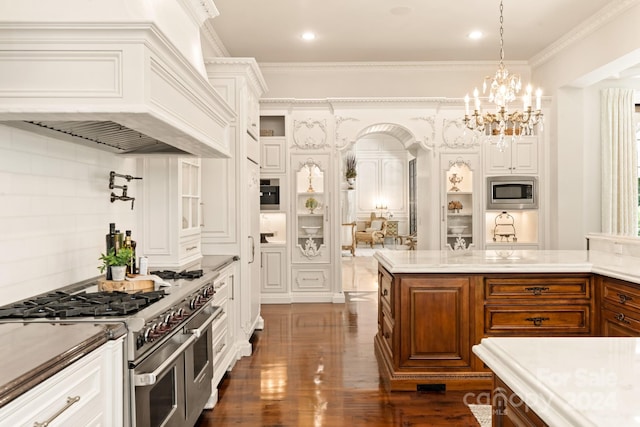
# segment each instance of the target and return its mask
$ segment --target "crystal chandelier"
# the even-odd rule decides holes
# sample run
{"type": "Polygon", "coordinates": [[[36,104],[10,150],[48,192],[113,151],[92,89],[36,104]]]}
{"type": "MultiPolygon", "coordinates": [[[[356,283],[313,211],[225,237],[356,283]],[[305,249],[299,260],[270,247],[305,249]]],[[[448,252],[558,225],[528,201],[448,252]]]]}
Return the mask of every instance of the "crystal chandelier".
{"type": "Polygon", "coordinates": [[[533,134],[534,129],[539,125],[539,130],[542,131],[543,121],[543,115],[541,111],[541,97],[542,93],[539,88],[536,92],[536,109],[532,110],[532,87],[528,85],[522,98],[523,102],[523,111],[514,110],[510,112],[509,103],[514,102],[522,88],[521,80],[519,74],[511,74],[504,65],[503,14],[503,0],[500,0],[500,60],[498,69],[493,77],[489,76],[485,77],[483,84],[483,95],[489,88],[488,101],[495,105],[495,112],[482,113],[478,89],[474,88],[474,111],[470,114],[470,99],[467,93],[464,99],[465,103],[465,111],[464,122],[467,128],[480,134],[491,135],[498,134],[497,148],[502,152],[506,147],[505,135],[520,136],[533,134]]]}

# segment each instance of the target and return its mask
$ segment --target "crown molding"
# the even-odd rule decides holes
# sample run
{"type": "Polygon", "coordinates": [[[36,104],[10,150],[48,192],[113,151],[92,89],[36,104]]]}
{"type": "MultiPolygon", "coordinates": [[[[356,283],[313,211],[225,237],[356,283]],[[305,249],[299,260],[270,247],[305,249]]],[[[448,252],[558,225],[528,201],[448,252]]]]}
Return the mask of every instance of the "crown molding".
{"type": "MultiPolygon", "coordinates": [[[[401,107],[413,106],[437,108],[444,105],[457,106],[464,104],[464,98],[428,97],[347,97],[343,98],[311,98],[307,99],[289,98],[261,98],[259,102],[261,106],[268,107],[286,106],[293,107],[316,107],[320,105],[333,109],[337,106],[348,105],[354,106],[361,105],[386,104],[386,107],[395,105],[401,107]]],[[[542,101],[543,105],[550,104],[552,96],[542,96],[542,101]]],[[[487,97],[481,97],[482,100],[487,101],[487,97]]]]}
{"type": "MultiPolygon", "coordinates": [[[[442,71],[461,70],[479,70],[486,71],[487,68],[496,68],[497,61],[424,61],[422,62],[293,62],[273,63],[263,62],[259,63],[260,68],[266,72],[314,72],[332,70],[347,71],[351,70],[360,72],[365,71],[405,71],[409,70],[420,71],[431,71],[438,70],[442,71]]],[[[529,68],[529,61],[505,61],[505,65],[512,68],[529,68]]]]}
{"type": "Polygon", "coordinates": [[[201,36],[204,40],[203,41],[207,43],[208,47],[212,49],[213,53],[217,56],[224,57],[229,57],[231,56],[226,47],[222,41],[219,37],[212,24],[212,20],[208,18],[203,24],[201,28],[201,36]]]}
{"type": "Polygon", "coordinates": [[[179,2],[189,15],[196,26],[200,27],[207,19],[219,16],[219,12],[212,0],[180,0],[179,2]]]}
{"type": "Polygon", "coordinates": [[[540,66],[559,54],[563,50],[593,33],[633,6],[640,4],[640,0],[615,0],[610,2],[591,17],[572,29],[572,30],[534,56],[529,60],[529,64],[533,68],[540,66]]]}
{"type": "Polygon", "coordinates": [[[267,85],[262,75],[260,68],[254,58],[232,57],[208,57],[203,60],[208,73],[210,72],[215,73],[216,71],[239,72],[244,73],[256,92],[261,95],[267,91],[267,85]],[[216,66],[221,66],[220,70],[215,69],[216,66]]]}
{"type": "Polygon", "coordinates": [[[377,105],[383,106],[383,108],[425,108],[432,109],[437,111],[444,107],[451,106],[458,107],[464,104],[464,98],[424,97],[351,97],[349,98],[327,98],[309,99],[287,98],[261,98],[259,101],[261,108],[285,109],[289,111],[296,109],[312,109],[325,108],[333,114],[337,110],[341,108],[346,108],[371,107],[377,105]]]}

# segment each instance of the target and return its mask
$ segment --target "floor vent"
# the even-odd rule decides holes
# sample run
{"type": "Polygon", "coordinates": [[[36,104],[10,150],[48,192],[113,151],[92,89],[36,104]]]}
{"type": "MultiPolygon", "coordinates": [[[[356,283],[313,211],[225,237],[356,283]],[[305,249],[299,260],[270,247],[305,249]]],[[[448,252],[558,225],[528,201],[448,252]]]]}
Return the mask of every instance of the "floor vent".
{"type": "Polygon", "coordinates": [[[417,391],[421,392],[430,391],[434,391],[441,392],[446,391],[446,385],[444,384],[417,384],[417,391]]]}

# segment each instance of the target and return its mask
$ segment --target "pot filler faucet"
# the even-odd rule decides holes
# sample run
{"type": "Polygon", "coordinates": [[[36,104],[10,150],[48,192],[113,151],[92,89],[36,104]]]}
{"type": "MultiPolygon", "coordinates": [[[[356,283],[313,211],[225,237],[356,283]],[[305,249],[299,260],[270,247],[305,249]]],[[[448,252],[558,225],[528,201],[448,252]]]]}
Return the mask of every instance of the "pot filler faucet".
{"type": "Polygon", "coordinates": [[[143,177],[135,177],[131,175],[127,175],[119,174],[114,171],[110,171],[109,189],[122,189],[122,195],[118,195],[112,191],[111,194],[110,199],[112,203],[116,200],[127,201],[131,201],[131,208],[133,211],[135,198],[127,195],[128,185],[118,185],[114,184],[115,177],[124,178],[128,183],[132,180],[141,180],[143,177]]]}

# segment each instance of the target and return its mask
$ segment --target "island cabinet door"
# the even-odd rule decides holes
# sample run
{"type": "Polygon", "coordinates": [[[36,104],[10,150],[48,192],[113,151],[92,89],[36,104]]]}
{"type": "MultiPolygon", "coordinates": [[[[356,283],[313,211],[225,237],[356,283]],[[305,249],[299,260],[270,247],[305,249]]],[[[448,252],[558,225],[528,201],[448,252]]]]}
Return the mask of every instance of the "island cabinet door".
{"type": "Polygon", "coordinates": [[[400,368],[425,368],[429,369],[452,368],[470,368],[470,358],[470,285],[471,279],[467,277],[423,277],[403,276],[400,285],[401,293],[399,310],[396,311],[396,318],[399,317],[401,325],[396,329],[401,331],[400,342],[400,351],[398,363],[400,368]]]}

